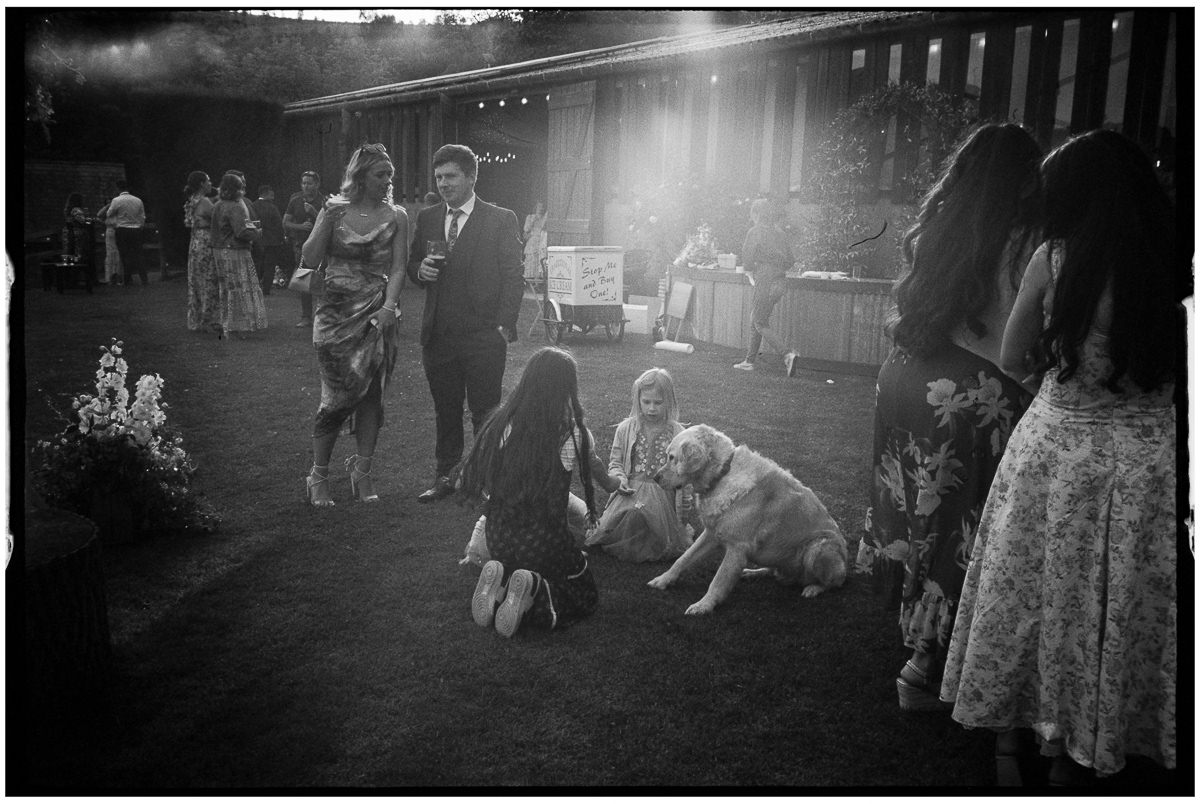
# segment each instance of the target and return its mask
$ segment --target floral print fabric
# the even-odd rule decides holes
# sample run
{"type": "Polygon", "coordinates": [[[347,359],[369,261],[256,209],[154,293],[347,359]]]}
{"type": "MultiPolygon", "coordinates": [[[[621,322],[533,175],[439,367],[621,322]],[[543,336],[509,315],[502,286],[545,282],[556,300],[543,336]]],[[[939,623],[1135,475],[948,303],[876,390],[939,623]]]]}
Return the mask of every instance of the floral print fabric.
{"type": "Polygon", "coordinates": [[[322,393],[314,430],[315,437],[336,432],[347,420],[377,380],[382,391],[387,385],[399,350],[399,327],[392,327],[389,338],[370,320],[379,316],[384,302],[397,223],[393,218],[366,235],[358,234],[343,223],[336,227],[331,236],[323,297],[314,315],[313,340],[321,373],[322,393]]]}
{"type": "Polygon", "coordinates": [[[188,261],[188,294],[187,325],[189,330],[220,330],[220,294],[211,239],[211,230],[207,228],[193,228],[189,244],[188,261]]]}
{"type": "Polygon", "coordinates": [[[1152,393],[1111,391],[1101,384],[1109,369],[1103,333],[1092,332],[1081,347],[1081,364],[1076,376],[1060,384],[1051,370],[1011,439],[980,522],[948,656],[940,698],[954,702],[953,719],[967,726],[1000,729],[1031,726],[1044,740],[1061,740],[1062,749],[1075,761],[1105,776],[1121,770],[1129,753],[1145,756],[1169,768],[1176,766],[1177,584],[1175,422],[1171,385],[1152,393]]]}
{"type": "Polygon", "coordinates": [[[945,657],[976,527],[993,477],[1013,427],[1028,399],[1028,394],[990,362],[952,343],[935,355],[919,358],[898,347],[890,355],[879,375],[875,418],[874,465],[870,506],[855,568],[868,576],[888,609],[898,609],[904,645],[934,657],[933,674],[936,679],[945,657]]]}
{"type": "Polygon", "coordinates": [[[225,332],[243,332],[267,329],[267,318],[264,299],[249,249],[216,248],[212,250],[218,283],[220,325],[225,332]]]}
{"type": "Polygon", "coordinates": [[[664,464],[668,447],[675,433],[675,428],[665,428],[651,435],[639,427],[632,451],[627,483],[634,489],[633,495],[611,494],[595,532],[587,538],[586,545],[602,545],[606,552],[623,561],[635,562],[654,561],[678,557],[692,543],[675,509],[675,493],[664,490],[651,476],[664,464]]]}

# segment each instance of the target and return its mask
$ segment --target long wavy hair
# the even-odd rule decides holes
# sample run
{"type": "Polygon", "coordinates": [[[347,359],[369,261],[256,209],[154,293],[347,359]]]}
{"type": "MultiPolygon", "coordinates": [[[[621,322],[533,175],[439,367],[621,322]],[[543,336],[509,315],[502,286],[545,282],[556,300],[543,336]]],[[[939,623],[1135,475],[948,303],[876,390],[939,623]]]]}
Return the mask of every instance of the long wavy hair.
{"type": "Polygon", "coordinates": [[[1073,377],[1079,365],[1079,348],[1089,332],[1106,289],[1111,287],[1112,319],[1108,335],[1108,352],[1114,368],[1105,383],[1113,391],[1120,390],[1120,379],[1126,375],[1145,391],[1153,390],[1174,377],[1183,288],[1179,283],[1187,272],[1175,251],[1176,231],[1174,210],[1146,155],[1131,140],[1113,131],[1097,130],[1074,137],[1051,153],[1042,164],[1045,210],[1043,226],[1047,240],[1062,254],[1049,321],[1039,340],[1046,356],[1041,369],[1057,365],[1059,381],[1073,377]]]}
{"type": "Polygon", "coordinates": [[[245,189],[245,182],[243,177],[236,173],[228,172],[222,176],[219,188],[219,199],[228,201],[237,200],[245,189]]]}
{"type": "Polygon", "coordinates": [[[202,186],[209,179],[208,174],[203,171],[196,170],[189,173],[185,187],[183,191],[188,198],[194,197],[199,194],[202,186]]]}
{"type": "MultiPolygon", "coordinates": [[[[365,192],[364,179],[367,172],[381,162],[392,162],[383,144],[362,144],[352,155],[346,167],[343,179],[339,192],[353,203],[360,202],[365,192]]],[[[393,204],[392,189],[390,185],[384,200],[389,205],[393,204]]]]}
{"type": "Polygon", "coordinates": [[[960,144],[942,175],[922,200],[916,222],[902,239],[902,253],[908,268],[896,287],[897,316],[890,328],[897,344],[918,355],[928,355],[946,344],[963,323],[979,339],[989,334],[981,316],[996,299],[998,279],[1003,271],[1015,292],[1031,245],[1035,242],[1038,207],[1038,167],[1043,153],[1031,135],[1018,125],[990,123],[975,130],[960,144]]]}
{"type": "Polygon", "coordinates": [[[508,504],[533,503],[562,470],[560,447],[577,427],[581,436],[578,446],[578,466],[590,522],[595,522],[594,490],[589,459],[593,446],[584,423],[584,412],[579,401],[576,361],[568,352],[552,347],[544,347],[531,356],[516,386],[504,401],[488,416],[460,470],[461,491],[467,501],[477,500],[485,493],[508,504]]]}

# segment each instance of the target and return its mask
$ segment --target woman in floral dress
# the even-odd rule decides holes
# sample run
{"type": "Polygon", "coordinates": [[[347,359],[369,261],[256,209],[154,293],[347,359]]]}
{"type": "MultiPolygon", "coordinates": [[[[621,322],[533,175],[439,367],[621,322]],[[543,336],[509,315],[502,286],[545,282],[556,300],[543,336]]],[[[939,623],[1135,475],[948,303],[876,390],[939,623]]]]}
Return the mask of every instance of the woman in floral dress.
{"type": "Polygon", "coordinates": [[[1028,394],[996,366],[1003,327],[1034,240],[1030,225],[1036,210],[1040,149],[1029,134],[1016,125],[989,125],[976,130],[959,147],[946,170],[922,203],[917,223],[905,236],[903,246],[909,269],[896,288],[898,318],[892,332],[896,345],[878,374],[871,499],[857,561],[858,571],[869,574],[887,609],[898,612],[902,639],[911,654],[896,680],[900,706],[909,710],[945,708],[936,695],[976,524],[1011,429],[1027,403],[1028,394]]]}
{"type": "Polygon", "coordinates": [[[1048,156],[1042,169],[1046,201],[1045,244],[1037,250],[1026,273],[1003,339],[1002,362],[1009,372],[1045,371],[1036,397],[1013,434],[980,519],[940,695],[954,704],[953,718],[964,725],[998,730],[1033,729],[1045,755],[1056,756],[1050,771],[1050,784],[1074,784],[1122,770],[1128,755],[1143,756],[1169,769],[1176,766],[1177,566],[1175,378],[1183,328],[1180,300],[1189,291],[1190,276],[1172,276],[1177,266],[1188,267],[1175,250],[1174,213],[1146,157],[1135,144],[1112,131],[1096,131],[1073,139],[1048,156]]]}
{"type": "Polygon", "coordinates": [[[214,207],[207,195],[212,186],[209,176],[201,171],[193,171],[189,176],[185,192],[189,195],[184,205],[184,222],[191,233],[188,256],[188,294],[187,325],[189,330],[211,331],[220,329],[219,291],[212,247],[211,227],[214,207]]]}

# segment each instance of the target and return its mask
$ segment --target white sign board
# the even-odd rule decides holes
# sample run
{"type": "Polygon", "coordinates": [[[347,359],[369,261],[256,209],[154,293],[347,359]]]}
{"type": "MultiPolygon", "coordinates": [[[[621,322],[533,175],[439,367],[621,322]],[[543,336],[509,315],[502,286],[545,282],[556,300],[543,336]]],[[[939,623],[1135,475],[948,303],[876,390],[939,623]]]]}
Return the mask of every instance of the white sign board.
{"type": "Polygon", "coordinates": [[[550,299],[575,306],[606,305],[620,305],[623,300],[623,249],[611,247],[549,247],[548,252],[547,275],[547,292],[550,299]]]}

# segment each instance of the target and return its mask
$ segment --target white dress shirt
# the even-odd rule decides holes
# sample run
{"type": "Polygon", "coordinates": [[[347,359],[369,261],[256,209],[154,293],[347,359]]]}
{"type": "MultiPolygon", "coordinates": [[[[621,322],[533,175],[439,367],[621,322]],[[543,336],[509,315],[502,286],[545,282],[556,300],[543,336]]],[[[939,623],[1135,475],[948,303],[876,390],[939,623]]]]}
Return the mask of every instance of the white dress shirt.
{"type": "MultiPolygon", "coordinates": [[[[470,198],[462,205],[458,208],[461,213],[458,217],[458,232],[461,236],[462,229],[473,210],[477,196],[473,193],[470,198]]],[[[444,223],[444,238],[448,241],[451,222],[453,218],[453,209],[448,207],[444,223]]]]}

